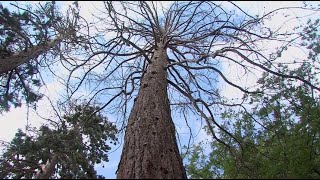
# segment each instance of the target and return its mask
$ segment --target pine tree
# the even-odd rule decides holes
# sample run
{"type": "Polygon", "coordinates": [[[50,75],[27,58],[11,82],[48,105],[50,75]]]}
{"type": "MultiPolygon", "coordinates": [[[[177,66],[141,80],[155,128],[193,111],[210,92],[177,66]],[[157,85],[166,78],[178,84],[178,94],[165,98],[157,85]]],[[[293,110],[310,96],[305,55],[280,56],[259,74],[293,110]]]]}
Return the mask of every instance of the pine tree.
{"type": "Polygon", "coordinates": [[[63,46],[67,46],[73,43],[80,44],[80,39],[76,33],[79,29],[77,24],[79,17],[77,6],[69,8],[68,14],[62,14],[58,8],[54,1],[52,2],[40,3],[34,7],[29,4],[24,6],[11,3],[10,10],[0,3],[0,91],[0,113],[9,110],[11,106],[16,107],[20,107],[24,100],[28,104],[33,104],[39,100],[42,96],[37,89],[43,85],[39,72],[46,68],[50,68],[51,64],[57,61],[56,57],[64,51],[63,46]]]}
{"type": "Polygon", "coordinates": [[[62,121],[54,123],[50,125],[43,125],[38,130],[32,129],[33,133],[28,132],[26,133],[19,129],[14,138],[6,148],[1,158],[0,173],[0,178],[15,178],[13,179],[30,178],[44,179],[53,178],[73,179],[80,178],[105,178],[97,173],[94,168],[94,164],[98,164],[103,161],[108,162],[108,153],[110,149],[109,142],[116,144],[117,140],[115,136],[117,130],[115,126],[99,113],[92,116],[92,114],[98,107],[82,104],[76,106],[71,109],[71,113],[67,114],[63,117],[62,121]]]}

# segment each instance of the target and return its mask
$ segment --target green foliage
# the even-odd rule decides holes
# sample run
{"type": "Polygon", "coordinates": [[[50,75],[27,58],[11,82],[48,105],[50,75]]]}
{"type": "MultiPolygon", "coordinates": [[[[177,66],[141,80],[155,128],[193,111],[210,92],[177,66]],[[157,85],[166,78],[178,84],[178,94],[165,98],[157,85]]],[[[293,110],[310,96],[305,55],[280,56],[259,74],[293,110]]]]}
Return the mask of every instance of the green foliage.
{"type": "MultiPolygon", "coordinates": [[[[221,133],[223,140],[233,147],[237,151],[236,155],[228,152],[225,147],[214,141],[211,146],[212,151],[209,155],[201,154],[198,147],[195,147],[192,154],[188,158],[190,162],[187,165],[187,171],[191,178],[290,178],[320,178],[320,158],[319,154],[320,150],[320,126],[319,122],[320,116],[320,102],[309,96],[309,92],[306,92],[304,87],[299,86],[295,91],[282,91],[285,97],[291,95],[289,102],[294,102],[291,104],[286,103],[279,105],[277,95],[272,96],[267,103],[261,105],[255,108],[253,114],[255,120],[262,121],[263,128],[248,117],[246,112],[237,113],[238,117],[237,121],[231,127],[230,125],[228,131],[235,131],[236,138],[240,140],[242,148],[233,140],[221,133]]],[[[263,97],[259,101],[264,100],[263,97]]]]}
{"type": "Polygon", "coordinates": [[[115,135],[117,133],[116,126],[106,120],[108,119],[100,114],[95,114],[89,119],[87,118],[99,108],[86,105],[77,105],[72,109],[72,113],[65,115],[57,128],[53,128],[46,125],[41,126],[34,136],[28,135],[20,130],[18,132],[0,159],[0,178],[32,178],[39,169],[39,164],[44,164],[54,156],[58,156],[58,162],[54,174],[52,174],[51,178],[59,177],[60,178],[69,178],[73,179],[78,178],[103,178],[103,176],[97,175],[93,165],[103,162],[101,161],[108,161],[108,157],[107,153],[111,148],[106,142],[115,143],[118,141],[115,135]]]}
{"type": "MultiPolygon", "coordinates": [[[[252,106],[252,111],[244,110],[237,112],[229,110],[222,114],[221,118],[229,122],[224,124],[224,128],[228,130],[234,132],[236,139],[242,143],[240,144],[222,132],[219,132],[221,139],[232,147],[232,151],[214,140],[211,144],[211,152],[205,155],[200,149],[200,144],[194,147],[193,152],[187,156],[190,162],[185,166],[191,178],[320,178],[320,125],[319,121],[320,117],[320,102],[317,96],[319,92],[315,91],[307,85],[298,83],[289,79],[264,73],[258,81],[265,93],[246,95],[252,106]]],[[[310,51],[308,59],[301,64],[297,69],[291,70],[282,65],[282,71],[288,74],[304,77],[315,84],[319,82],[317,79],[313,62],[318,60],[319,33],[315,30],[319,24],[319,19],[313,23],[309,21],[307,26],[304,30],[302,36],[304,43],[310,51]]]]}
{"type": "MultiPolygon", "coordinates": [[[[60,13],[58,8],[54,2],[39,3],[36,7],[29,4],[24,6],[20,5],[11,4],[10,9],[6,8],[0,3],[0,58],[3,64],[6,59],[8,61],[15,55],[27,52],[34,48],[37,48],[48,43],[64,33],[68,34],[71,31],[76,32],[75,27],[71,22],[71,17],[66,17],[60,13]]],[[[40,80],[39,74],[40,68],[47,67],[48,63],[47,59],[52,59],[53,49],[59,47],[52,47],[50,48],[45,48],[29,57],[27,61],[9,72],[0,74],[0,112],[9,110],[11,106],[16,107],[20,107],[23,101],[34,106],[35,104],[42,96],[39,92],[37,92],[42,83],[40,80]]],[[[75,37],[65,37],[65,39],[71,38],[75,40],[75,37]]]]}

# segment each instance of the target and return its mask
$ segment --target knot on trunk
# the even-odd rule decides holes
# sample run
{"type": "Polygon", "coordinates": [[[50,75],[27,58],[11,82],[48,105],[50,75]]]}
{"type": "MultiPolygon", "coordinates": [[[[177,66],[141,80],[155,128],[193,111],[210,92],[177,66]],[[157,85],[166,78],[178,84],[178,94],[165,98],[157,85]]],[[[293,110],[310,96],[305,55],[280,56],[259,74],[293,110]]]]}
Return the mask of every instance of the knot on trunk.
{"type": "Polygon", "coordinates": [[[144,88],[148,87],[148,84],[147,83],[143,84],[142,88],[143,87],[144,88]]]}

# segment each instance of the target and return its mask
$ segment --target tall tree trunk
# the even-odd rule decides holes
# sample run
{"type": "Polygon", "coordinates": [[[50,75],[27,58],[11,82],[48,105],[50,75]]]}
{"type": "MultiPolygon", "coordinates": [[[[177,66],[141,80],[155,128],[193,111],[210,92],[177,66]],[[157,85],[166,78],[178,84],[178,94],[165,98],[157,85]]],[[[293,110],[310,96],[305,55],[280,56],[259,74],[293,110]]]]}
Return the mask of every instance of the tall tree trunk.
{"type": "Polygon", "coordinates": [[[118,169],[117,178],[120,179],[137,178],[135,179],[148,178],[167,179],[172,178],[183,179],[187,178],[185,170],[181,159],[176,141],[175,132],[175,128],[172,120],[171,115],[167,91],[167,77],[165,67],[168,62],[166,51],[161,45],[155,52],[147,71],[142,80],[138,96],[135,102],[128,121],[128,125],[126,130],[124,147],[118,169]]]}

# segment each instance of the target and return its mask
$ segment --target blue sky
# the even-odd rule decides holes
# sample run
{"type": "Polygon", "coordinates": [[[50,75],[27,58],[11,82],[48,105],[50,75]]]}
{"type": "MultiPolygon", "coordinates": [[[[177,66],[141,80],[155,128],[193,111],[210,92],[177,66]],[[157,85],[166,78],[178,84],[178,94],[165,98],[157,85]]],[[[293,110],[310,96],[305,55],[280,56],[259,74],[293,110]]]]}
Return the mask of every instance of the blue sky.
{"type": "MultiPolygon", "coordinates": [[[[29,111],[29,117],[27,122],[27,109],[25,105],[20,108],[11,109],[11,111],[0,116],[0,140],[10,141],[16,132],[18,128],[24,129],[24,128],[27,123],[32,126],[39,126],[43,121],[31,108],[29,111]]],[[[285,2],[257,2],[247,1],[245,2],[236,2],[236,4],[252,14],[259,14],[270,11],[272,9],[282,6],[289,6],[303,3],[301,2],[291,2],[293,1],[285,2]]],[[[97,169],[98,173],[103,175],[107,178],[116,178],[115,172],[117,168],[120,157],[122,146],[116,146],[112,148],[113,152],[109,154],[110,161],[104,164],[104,169],[101,165],[97,165],[97,169]]],[[[59,95],[63,87],[56,79],[48,77],[47,87],[43,87],[39,90],[48,96],[53,101],[59,100],[59,95]]],[[[230,79],[239,84],[250,84],[256,80],[255,76],[249,76],[245,78],[237,76],[238,72],[234,66],[226,64],[222,67],[224,72],[230,79]]],[[[89,19],[89,20],[93,19],[89,12],[95,12],[94,7],[101,7],[100,2],[88,1],[80,1],[79,4],[81,8],[81,15],[89,19]]],[[[180,138],[182,139],[182,144],[186,144],[189,136],[187,129],[179,114],[173,114],[173,118],[175,122],[177,130],[180,134],[180,138]]],[[[51,106],[48,100],[44,99],[38,102],[38,113],[45,117],[49,116],[53,116],[51,112],[51,106]]],[[[192,120],[191,127],[194,127],[193,131],[194,133],[199,132],[198,136],[195,138],[195,142],[208,141],[206,133],[202,130],[199,122],[193,121],[192,120]]],[[[241,97],[241,92],[234,88],[230,88],[230,86],[225,83],[220,84],[222,91],[222,95],[230,97],[241,97]]],[[[284,20],[281,15],[276,15],[272,21],[268,21],[266,24],[275,28],[281,25],[284,20]]],[[[285,28],[290,29],[298,23],[293,20],[286,23],[285,28]]],[[[110,121],[116,122],[117,118],[115,115],[109,114],[108,117],[110,121]]],[[[295,56],[304,56],[303,52],[295,50],[295,56]]],[[[269,48],[275,47],[278,44],[268,44],[269,48]]],[[[68,8],[65,4],[62,9],[64,11],[68,8]]],[[[164,6],[168,6],[172,2],[167,2],[164,6]]],[[[291,56],[290,50],[286,56],[291,56]]],[[[72,2],[64,2],[69,5],[72,2]]],[[[9,2],[3,2],[4,5],[9,2]]],[[[191,116],[190,118],[196,118],[191,116]]]]}

